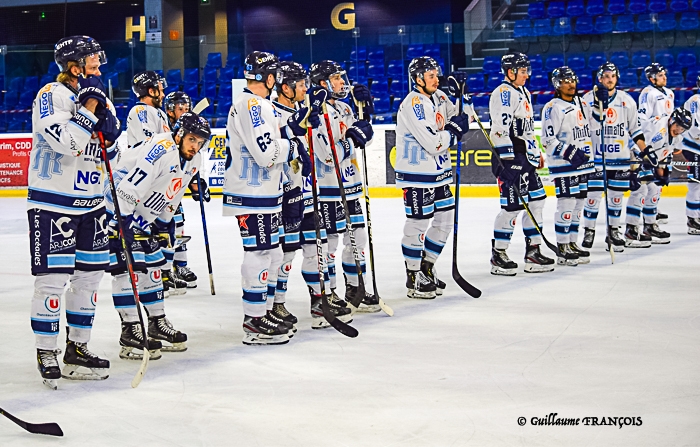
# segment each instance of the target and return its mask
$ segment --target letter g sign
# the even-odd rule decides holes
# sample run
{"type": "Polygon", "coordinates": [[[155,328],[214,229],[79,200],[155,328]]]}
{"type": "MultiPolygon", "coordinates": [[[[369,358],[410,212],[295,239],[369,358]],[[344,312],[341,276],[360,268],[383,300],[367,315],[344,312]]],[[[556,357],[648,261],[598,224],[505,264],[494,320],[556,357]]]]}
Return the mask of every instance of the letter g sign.
{"type": "Polygon", "coordinates": [[[355,28],[355,23],[354,2],[347,2],[345,3],[340,3],[334,7],[331,13],[331,23],[334,28],[340,30],[350,30],[355,28]]]}

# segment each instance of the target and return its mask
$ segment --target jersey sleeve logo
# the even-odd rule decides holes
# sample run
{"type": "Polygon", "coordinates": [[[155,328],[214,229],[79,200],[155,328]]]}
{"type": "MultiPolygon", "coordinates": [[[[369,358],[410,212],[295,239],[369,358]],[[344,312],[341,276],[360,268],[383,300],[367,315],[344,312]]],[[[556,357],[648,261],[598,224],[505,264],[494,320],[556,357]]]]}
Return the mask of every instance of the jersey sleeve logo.
{"type": "Polygon", "coordinates": [[[419,97],[415,96],[412,99],[412,108],[418,120],[425,120],[425,114],[423,106],[419,97]]]}
{"type": "Polygon", "coordinates": [[[545,109],[544,116],[544,120],[549,120],[550,118],[553,107],[550,106],[545,109]]]}
{"type": "Polygon", "coordinates": [[[511,93],[507,86],[502,86],[500,90],[500,96],[501,102],[503,106],[510,107],[511,99],[511,93]]]}
{"type": "Polygon", "coordinates": [[[145,108],[142,106],[137,106],[137,111],[136,109],[137,116],[140,122],[144,124],[148,122],[147,112],[145,108]]]}
{"type": "Polygon", "coordinates": [[[149,151],[145,158],[146,161],[152,164],[160,158],[173,144],[173,142],[168,140],[161,140],[149,151]]]}
{"type": "Polygon", "coordinates": [[[254,129],[266,123],[262,117],[261,110],[261,106],[259,102],[256,98],[252,98],[248,100],[248,108],[249,112],[252,122],[254,129]]]}

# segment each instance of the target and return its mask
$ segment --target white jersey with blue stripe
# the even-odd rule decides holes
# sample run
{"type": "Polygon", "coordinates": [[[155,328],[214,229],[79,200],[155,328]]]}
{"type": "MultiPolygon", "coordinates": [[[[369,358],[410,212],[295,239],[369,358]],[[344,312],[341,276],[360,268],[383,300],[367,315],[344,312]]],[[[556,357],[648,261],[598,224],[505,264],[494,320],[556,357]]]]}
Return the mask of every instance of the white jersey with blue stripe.
{"type": "Polygon", "coordinates": [[[551,178],[571,176],[590,173],[595,171],[592,159],[576,168],[572,167],[568,160],[562,158],[562,152],[572,145],[592,157],[592,145],[589,120],[583,107],[581,98],[576,95],[571,103],[557,97],[546,104],[543,111],[541,142],[545,149],[547,156],[547,162],[551,178]]]}
{"type": "Polygon", "coordinates": [[[452,166],[450,158],[450,146],[456,144],[456,138],[449,132],[445,130],[445,125],[457,112],[457,108],[439,88],[433,95],[429,96],[423,94],[414,89],[402,102],[397,115],[396,138],[396,150],[395,175],[397,187],[432,188],[452,183],[452,166]]]}
{"type": "Polygon", "coordinates": [[[683,138],[683,134],[675,137],[671,136],[668,122],[671,115],[663,115],[656,117],[649,122],[645,129],[645,143],[650,152],[654,152],[659,161],[666,159],[672,155],[673,151],[679,149],[683,138]]]}
{"type": "MultiPolygon", "coordinates": [[[[624,91],[617,90],[610,96],[608,108],[604,111],[605,117],[605,154],[607,170],[626,170],[630,169],[631,153],[630,141],[644,136],[639,120],[636,103],[632,97],[624,91]]],[[[594,109],[594,96],[592,90],[583,96],[584,105],[588,113],[592,136],[593,147],[595,148],[595,164],[602,167],[601,122],[600,124],[599,110],[594,109]]]]}
{"type": "Polygon", "coordinates": [[[130,111],[127,118],[127,140],[128,146],[132,146],[140,142],[151,138],[157,134],[171,131],[167,115],[161,110],[141,102],[137,102],[136,104],[130,111]]]}
{"type": "MultiPolygon", "coordinates": [[[[663,115],[670,116],[673,111],[675,98],[674,92],[670,89],[665,87],[657,87],[650,85],[644,88],[641,93],[639,99],[638,113],[641,127],[646,136],[647,127],[652,125],[652,120],[663,115]]],[[[648,131],[653,132],[650,128],[648,131]]]]}
{"type": "MultiPolygon", "coordinates": [[[[291,182],[291,188],[302,187],[304,182],[300,171],[295,173],[291,166],[288,164],[283,164],[283,183],[286,185],[291,182]]],[[[279,125],[281,129],[287,126],[287,121],[296,111],[296,109],[288,107],[276,101],[272,101],[279,115],[279,125]]],[[[306,137],[297,137],[304,144],[306,144],[306,137]]]]}
{"type": "Polygon", "coordinates": [[[489,102],[489,110],[491,123],[490,138],[494,145],[497,154],[503,160],[511,160],[515,158],[515,153],[521,153],[525,154],[529,163],[533,166],[538,167],[541,159],[541,152],[537,144],[534,126],[534,114],[531,95],[526,87],[518,87],[509,82],[504,82],[492,92],[489,102]]]}
{"type": "MultiPolygon", "coordinates": [[[[28,178],[28,209],[36,208],[74,215],[83,214],[103,206],[102,183],[103,179],[102,156],[98,137],[93,138],[93,129],[98,119],[92,112],[81,106],[77,99],[77,91],[61,83],[53,82],[43,87],[38,93],[34,101],[32,115],[32,133],[33,143],[30,155],[28,178]]],[[[116,143],[107,149],[110,159],[116,155],[116,143]]],[[[114,114],[114,105],[107,99],[108,110],[114,114]]]]}
{"type": "Polygon", "coordinates": [[[279,112],[270,100],[254,94],[247,87],[237,98],[230,110],[226,130],[226,149],[227,155],[223,191],[223,215],[234,216],[259,213],[266,214],[281,212],[283,185],[283,165],[288,163],[291,149],[289,139],[282,138],[279,122],[279,112]]]}
{"type": "Polygon", "coordinates": [[[690,111],[693,119],[693,124],[690,129],[682,134],[682,141],[679,149],[686,150],[700,155],[700,94],[695,94],[686,101],[684,105],[685,109],[690,111]]]}

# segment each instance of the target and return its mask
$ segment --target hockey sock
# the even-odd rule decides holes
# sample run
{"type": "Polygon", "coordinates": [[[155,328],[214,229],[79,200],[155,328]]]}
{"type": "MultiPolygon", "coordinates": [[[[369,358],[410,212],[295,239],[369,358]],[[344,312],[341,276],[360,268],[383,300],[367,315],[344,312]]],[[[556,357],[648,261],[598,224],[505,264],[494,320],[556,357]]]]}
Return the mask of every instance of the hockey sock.
{"type": "Polygon", "coordinates": [[[340,234],[328,234],[328,251],[326,257],[326,262],[330,278],[330,285],[334,290],[337,286],[336,273],[335,254],[338,246],[340,234]]]}
{"type": "Polygon", "coordinates": [[[241,269],[243,296],[243,309],[245,315],[253,317],[260,317],[264,316],[266,312],[267,290],[267,282],[271,260],[271,250],[263,250],[259,251],[245,251],[241,269]]]}
{"type": "MultiPolygon", "coordinates": [[[[287,286],[289,274],[292,269],[292,263],[296,253],[296,251],[284,252],[282,264],[278,270],[276,285],[274,292],[274,303],[286,303],[286,298],[287,286]]],[[[268,296],[270,291],[268,289],[268,296]]],[[[317,280],[318,282],[318,275],[317,280]]]]}
{"type": "MultiPolygon", "coordinates": [[[[347,283],[353,286],[358,286],[358,275],[357,268],[354,257],[352,243],[350,239],[349,231],[346,231],[343,238],[342,265],[343,270],[347,283]]],[[[367,242],[367,233],[365,227],[355,227],[354,230],[355,241],[360,254],[360,264],[363,276],[366,272],[365,249],[367,242]]]]}
{"type": "Polygon", "coordinates": [[[622,191],[608,190],[608,204],[610,211],[610,225],[617,228],[620,224],[623,198],[624,194],[622,191]]]}
{"type": "Polygon", "coordinates": [[[429,219],[425,219],[407,218],[404,227],[404,235],[402,239],[402,250],[408,270],[417,271],[420,269],[420,264],[424,247],[424,241],[425,233],[430,223],[429,219]]]}
{"type": "Polygon", "coordinates": [[[174,249],[168,248],[161,248],[162,253],[165,258],[166,264],[161,267],[162,270],[168,270],[168,271],[172,270],[173,261],[175,252],[174,249]]]}
{"type": "Polygon", "coordinates": [[[559,197],[557,200],[557,205],[555,215],[555,226],[556,240],[558,244],[566,244],[570,242],[570,237],[571,225],[573,217],[574,207],[576,203],[576,199],[572,197],[559,197]]]}
{"type": "Polygon", "coordinates": [[[641,224],[641,214],[644,201],[644,197],[647,193],[647,185],[643,183],[638,190],[631,192],[627,202],[626,211],[626,218],[625,220],[626,224],[637,226],[641,224]]]}
{"type": "Polygon", "coordinates": [[[436,211],[430,226],[425,235],[425,239],[424,248],[425,258],[434,264],[441,253],[449,235],[453,232],[454,212],[454,208],[446,211],[436,211]]]}
{"type": "Polygon", "coordinates": [[[658,203],[660,196],[661,190],[660,186],[655,183],[649,183],[647,186],[647,193],[643,205],[642,213],[644,218],[644,224],[652,224],[656,223],[656,219],[658,203]]]}
{"type": "Polygon", "coordinates": [[[700,218],[700,183],[689,181],[687,185],[688,191],[686,197],[686,216],[693,218],[700,218]]]}
{"type": "Polygon", "coordinates": [[[582,215],[582,212],[586,199],[580,198],[575,198],[575,204],[574,209],[572,213],[572,218],[570,228],[570,242],[577,243],[578,240],[579,226],[582,215]]]}
{"type": "Polygon", "coordinates": [[[144,306],[149,316],[161,316],[165,314],[164,308],[163,289],[160,267],[149,268],[147,273],[138,272],[138,287],[140,301],[144,306]]]}
{"type": "Polygon", "coordinates": [[[35,277],[35,288],[32,300],[31,325],[32,329],[35,334],[36,349],[53,350],[57,349],[57,339],[59,331],[60,319],[61,297],[64,291],[69,274],[51,274],[39,275],[35,277]]]}
{"type": "Polygon", "coordinates": [[[277,248],[270,250],[270,265],[268,269],[267,287],[266,306],[266,310],[272,310],[274,302],[279,270],[283,264],[284,254],[282,248],[278,246],[277,248]]]}
{"type": "Polygon", "coordinates": [[[585,228],[595,228],[595,224],[598,216],[600,204],[603,192],[601,191],[592,191],[588,190],[587,196],[584,208],[584,220],[583,220],[585,228]]]}
{"type": "MultiPolygon", "coordinates": [[[[114,305],[120,316],[123,322],[131,323],[139,321],[131,283],[127,272],[122,274],[113,276],[112,281],[112,294],[114,305]]],[[[157,273],[160,277],[160,272],[157,273]]]]}
{"type": "Polygon", "coordinates": [[[517,218],[520,211],[507,211],[502,209],[496,217],[494,225],[494,232],[495,248],[501,250],[507,249],[510,244],[517,218]]]}
{"type": "MultiPolygon", "coordinates": [[[[315,244],[308,244],[306,243],[302,245],[303,260],[302,265],[302,275],[307,285],[313,289],[315,295],[320,295],[320,282],[318,266],[317,248],[315,244]]],[[[330,280],[327,267],[324,266],[324,287],[326,291],[330,291],[330,280]]],[[[323,243],[323,254],[326,258],[327,249],[327,245],[323,243]]]]}
{"type": "MultiPolygon", "coordinates": [[[[526,211],[523,216],[523,232],[526,238],[530,238],[532,245],[540,245],[542,242],[542,237],[529,215],[526,211]]],[[[545,200],[536,200],[534,201],[530,201],[528,205],[540,229],[542,228],[543,218],[542,219],[544,204],[545,200]]]]}
{"type": "Polygon", "coordinates": [[[100,281],[104,275],[104,271],[75,271],[70,280],[70,284],[66,294],[66,311],[67,323],[70,328],[69,339],[76,342],[85,343],[89,342],[95,311],[97,300],[97,291],[100,281]]]}

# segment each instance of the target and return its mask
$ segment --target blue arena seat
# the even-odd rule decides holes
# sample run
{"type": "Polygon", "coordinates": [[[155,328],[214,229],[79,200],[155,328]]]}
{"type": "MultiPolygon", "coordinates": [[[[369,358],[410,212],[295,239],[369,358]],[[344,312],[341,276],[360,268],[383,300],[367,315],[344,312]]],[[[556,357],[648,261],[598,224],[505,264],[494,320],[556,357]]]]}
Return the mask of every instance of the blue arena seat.
{"type": "Polygon", "coordinates": [[[19,100],[19,92],[15,90],[9,90],[5,92],[3,103],[3,109],[8,110],[14,109],[19,100]]]}
{"type": "Polygon", "coordinates": [[[570,54],[566,62],[569,67],[576,72],[582,71],[586,65],[586,61],[584,53],[574,53],[570,54]]]}
{"type": "Polygon", "coordinates": [[[414,44],[408,46],[406,54],[407,59],[413,59],[417,57],[423,56],[423,45],[421,44],[414,44]]]}
{"type": "Polygon", "coordinates": [[[515,21],[514,27],[513,36],[516,39],[524,37],[528,37],[533,36],[532,25],[532,20],[526,19],[524,20],[519,20],[515,21]]]}
{"type": "Polygon", "coordinates": [[[20,94],[19,98],[18,107],[24,109],[31,108],[34,100],[36,96],[36,92],[30,91],[25,91],[20,94]]]}
{"type": "Polygon", "coordinates": [[[678,53],[676,61],[677,66],[684,68],[685,67],[692,67],[696,65],[697,61],[696,54],[691,50],[683,50],[678,53]]]}
{"type": "Polygon", "coordinates": [[[552,54],[546,59],[545,66],[546,71],[550,72],[556,68],[560,67],[564,65],[564,59],[562,55],[560,54],[552,54]]]}
{"type": "Polygon", "coordinates": [[[604,5],[602,0],[588,0],[586,7],[586,11],[589,16],[597,16],[604,13],[604,5]]]}
{"type": "Polygon", "coordinates": [[[635,23],[634,16],[630,15],[624,15],[622,16],[617,16],[615,20],[615,24],[614,31],[618,33],[627,33],[635,31],[635,23]]]}
{"type": "Polygon", "coordinates": [[[599,66],[607,61],[605,54],[600,52],[589,53],[588,62],[588,67],[593,70],[597,70],[599,66]]]}
{"type": "Polygon", "coordinates": [[[659,31],[663,32],[672,31],[676,29],[676,24],[675,13],[666,13],[664,14],[659,14],[657,24],[659,31]]]}
{"type": "Polygon", "coordinates": [[[350,56],[350,60],[355,61],[363,61],[367,60],[367,51],[366,47],[362,46],[359,46],[355,49],[354,47],[351,51],[350,56]]]}
{"type": "Polygon", "coordinates": [[[484,107],[488,108],[489,106],[489,96],[478,96],[473,98],[473,103],[475,108],[479,108],[484,107]]]}
{"type": "Polygon", "coordinates": [[[232,52],[228,52],[226,62],[226,67],[237,67],[241,66],[241,61],[242,59],[240,53],[232,52]]]}
{"type": "Polygon", "coordinates": [[[235,78],[235,70],[232,66],[227,68],[223,68],[220,70],[219,81],[221,83],[229,83],[231,79],[235,78]]]}
{"type": "Polygon", "coordinates": [[[698,16],[696,12],[683,13],[680,19],[678,29],[682,31],[689,31],[698,29],[700,27],[700,23],[698,20],[698,16]]]}
{"type": "Polygon", "coordinates": [[[689,4],[688,0],[671,0],[669,5],[669,9],[674,12],[678,13],[679,12],[684,12],[689,10],[689,4]]]}
{"type": "Polygon", "coordinates": [[[210,100],[214,100],[216,96],[216,84],[214,83],[207,83],[205,82],[202,89],[202,95],[205,97],[209,98],[210,100]]]}
{"type": "Polygon", "coordinates": [[[614,63],[619,69],[623,69],[629,66],[630,64],[629,56],[627,52],[618,51],[613,53],[610,58],[610,61],[614,63]]]}
{"type": "Polygon", "coordinates": [[[545,36],[550,35],[552,31],[551,26],[551,19],[539,19],[534,21],[534,36],[545,36]]]}
{"type": "Polygon", "coordinates": [[[549,80],[547,76],[542,74],[534,74],[530,79],[530,90],[536,91],[541,90],[547,90],[549,87],[549,80]]]}
{"type": "Polygon", "coordinates": [[[579,82],[577,86],[579,90],[591,90],[593,85],[593,79],[591,75],[584,73],[579,75],[578,74],[579,82]]]}
{"type": "Polygon", "coordinates": [[[547,6],[547,16],[553,18],[557,18],[561,17],[565,15],[565,3],[561,1],[550,1],[547,6]]]}
{"type": "Polygon", "coordinates": [[[618,15],[623,14],[626,10],[625,0],[609,0],[607,7],[607,12],[612,15],[618,15]]]}
{"type": "Polygon", "coordinates": [[[403,64],[401,60],[393,60],[389,62],[387,69],[387,76],[393,79],[399,79],[405,76],[403,64]]]}
{"type": "Polygon", "coordinates": [[[282,61],[292,61],[293,59],[293,54],[292,52],[287,50],[282,50],[284,51],[280,51],[278,55],[277,55],[279,60],[282,61]]]}
{"type": "Polygon", "coordinates": [[[593,21],[592,17],[586,16],[581,16],[576,19],[574,29],[574,33],[582,35],[591,34],[593,31],[593,21]]]}
{"type": "Polygon", "coordinates": [[[191,68],[189,69],[185,69],[184,74],[184,83],[187,84],[198,84],[199,82],[199,69],[197,68],[191,68]]]}
{"type": "Polygon", "coordinates": [[[25,78],[23,89],[26,91],[33,91],[34,93],[38,92],[39,88],[39,78],[36,76],[31,76],[25,78]]]}
{"type": "Polygon", "coordinates": [[[370,64],[379,65],[384,66],[384,48],[374,48],[368,52],[368,59],[370,64]]]}
{"type": "Polygon", "coordinates": [[[424,45],[424,49],[425,55],[429,56],[435,59],[437,59],[441,58],[441,55],[440,44],[431,44],[427,45],[424,45]]]}
{"type": "Polygon", "coordinates": [[[654,23],[653,23],[650,15],[643,14],[638,16],[636,25],[635,30],[638,32],[646,32],[654,30],[654,23]]]}
{"type": "Polygon", "coordinates": [[[688,69],[685,78],[684,87],[696,87],[697,85],[698,78],[700,75],[700,67],[693,67],[688,69]]]}
{"type": "Polygon", "coordinates": [[[209,68],[205,67],[203,75],[203,81],[206,83],[215,84],[218,80],[218,75],[217,70],[213,68],[209,68]]]}
{"type": "Polygon", "coordinates": [[[571,22],[570,18],[562,17],[557,19],[553,19],[552,34],[558,36],[568,35],[572,33],[571,22]]]}
{"type": "Polygon", "coordinates": [[[183,90],[183,91],[193,99],[199,97],[198,89],[198,85],[196,84],[185,84],[183,90]]]}
{"type": "Polygon", "coordinates": [[[170,86],[179,86],[182,80],[181,75],[181,70],[179,69],[171,69],[166,72],[166,81],[169,87],[170,86]]]}
{"type": "Polygon", "coordinates": [[[544,69],[544,65],[542,57],[538,54],[537,55],[531,56],[529,57],[531,64],[531,65],[533,72],[540,71],[544,69]]]}
{"type": "Polygon", "coordinates": [[[221,53],[208,53],[207,58],[206,66],[217,69],[222,67],[222,57],[221,53]]]}
{"type": "Polygon", "coordinates": [[[638,87],[639,83],[637,69],[633,68],[629,68],[620,71],[620,78],[619,83],[620,87],[627,88],[631,88],[638,87]]]}
{"type": "Polygon", "coordinates": [[[501,85],[503,79],[501,76],[497,75],[491,75],[488,80],[487,83],[486,90],[490,92],[491,92],[496,89],[499,85],[501,85]]]}
{"type": "Polygon", "coordinates": [[[528,5],[528,17],[532,19],[540,19],[545,17],[545,12],[544,3],[538,2],[533,2],[528,5]]]}
{"type": "Polygon", "coordinates": [[[391,81],[390,88],[390,94],[394,95],[395,97],[399,96],[404,97],[408,92],[408,81],[403,82],[399,79],[391,81]]]}
{"type": "Polygon", "coordinates": [[[363,78],[367,76],[367,71],[365,65],[361,63],[358,65],[351,64],[348,68],[347,72],[348,76],[354,79],[357,78],[363,78]]]}
{"type": "Polygon", "coordinates": [[[656,13],[658,13],[666,11],[667,5],[666,0],[649,0],[648,7],[649,12],[656,13]]]}
{"type": "Polygon", "coordinates": [[[662,51],[658,51],[655,55],[655,61],[659,63],[664,66],[668,70],[674,67],[674,57],[672,53],[663,49],[662,51]]]}
{"type": "Polygon", "coordinates": [[[643,68],[651,63],[651,54],[647,51],[638,51],[633,54],[632,59],[632,66],[638,68],[643,68]]]}
{"type": "Polygon", "coordinates": [[[51,75],[55,78],[60,72],[60,68],[58,66],[55,62],[51,62],[49,65],[47,73],[51,75]]]}
{"type": "Polygon", "coordinates": [[[554,98],[553,94],[544,93],[540,93],[539,95],[538,93],[536,100],[536,104],[543,105],[550,101],[554,98]]]}
{"type": "Polygon", "coordinates": [[[691,0],[691,8],[696,11],[700,11],[700,0],[691,0]]]}
{"type": "Polygon", "coordinates": [[[232,84],[229,82],[225,83],[222,83],[219,87],[217,98],[219,100],[228,100],[232,98],[232,84]]]}
{"type": "Polygon", "coordinates": [[[40,81],[39,84],[42,87],[47,84],[55,81],[56,78],[57,77],[50,74],[47,74],[42,76],[40,81]]]}
{"type": "Polygon", "coordinates": [[[628,10],[630,14],[636,14],[634,15],[641,14],[647,12],[647,5],[645,0],[629,0],[628,10]]]}
{"type": "Polygon", "coordinates": [[[386,78],[379,78],[377,79],[373,79],[370,88],[372,95],[388,95],[389,86],[386,78]]]}
{"type": "Polygon", "coordinates": [[[381,64],[370,64],[367,69],[367,76],[371,78],[384,77],[384,67],[383,63],[381,64]]]}
{"type": "Polygon", "coordinates": [[[471,92],[481,92],[485,90],[485,79],[483,73],[478,73],[476,74],[470,74],[466,79],[468,90],[471,92]]]}
{"type": "Polygon", "coordinates": [[[585,10],[583,0],[572,0],[567,3],[567,10],[566,12],[569,17],[576,17],[584,14],[585,10]]]}
{"type": "Polygon", "coordinates": [[[490,73],[496,73],[500,72],[501,68],[500,63],[500,58],[495,56],[484,57],[483,65],[482,67],[485,72],[490,73]]]}
{"type": "Polygon", "coordinates": [[[374,97],[374,101],[375,113],[379,114],[386,113],[390,111],[390,99],[388,93],[387,94],[379,95],[374,97]]]}
{"type": "Polygon", "coordinates": [[[598,16],[595,20],[594,28],[596,33],[601,34],[607,34],[612,32],[613,28],[613,21],[611,16],[598,16]]]}
{"type": "Polygon", "coordinates": [[[10,80],[9,85],[9,89],[11,90],[20,91],[23,89],[24,83],[24,77],[15,77],[10,80]]]}
{"type": "Polygon", "coordinates": [[[682,70],[678,69],[676,69],[668,72],[667,79],[667,84],[670,86],[678,86],[683,85],[684,81],[683,74],[682,70]]]}

